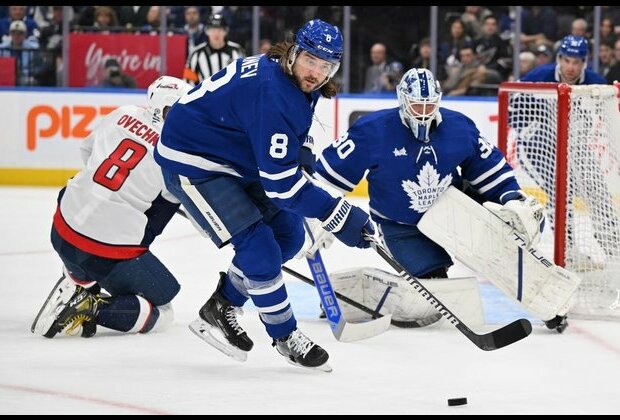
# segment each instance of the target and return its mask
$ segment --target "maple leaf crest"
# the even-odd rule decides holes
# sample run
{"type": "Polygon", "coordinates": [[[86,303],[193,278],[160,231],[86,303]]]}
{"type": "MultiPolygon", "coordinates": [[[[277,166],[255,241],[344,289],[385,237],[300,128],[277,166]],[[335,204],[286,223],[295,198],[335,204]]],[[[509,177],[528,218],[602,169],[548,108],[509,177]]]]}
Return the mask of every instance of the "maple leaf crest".
{"type": "Polygon", "coordinates": [[[428,161],[422,168],[417,176],[417,182],[410,180],[402,180],[402,187],[409,197],[411,205],[408,207],[420,213],[425,212],[444,191],[451,185],[453,175],[449,174],[441,180],[440,174],[436,170],[428,161]]]}

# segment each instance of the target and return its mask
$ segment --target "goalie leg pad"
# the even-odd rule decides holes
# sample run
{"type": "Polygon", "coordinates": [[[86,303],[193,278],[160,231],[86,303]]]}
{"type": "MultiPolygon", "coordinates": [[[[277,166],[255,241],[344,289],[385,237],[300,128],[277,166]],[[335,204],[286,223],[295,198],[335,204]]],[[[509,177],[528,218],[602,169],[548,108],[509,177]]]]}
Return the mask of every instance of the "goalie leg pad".
{"type": "MultiPolygon", "coordinates": [[[[422,321],[435,315],[437,311],[419,293],[404,285],[402,278],[397,275],[373,267],[364,267],[350,270],[343,270],[330,273],[330,278],[333,286],[338,292],[371,308],[383,315],[392,313],[392,319],[403,322],[422,321]]],[[[421,280],[421,283],[440,299],[451,307],[455,314],[472,325],[484,326],[484,318],[477,280],[473,278],[433,279],[421,280]]],[[[348,319],[360,320],[369,318],[368,314],[348,304],[341,302],[342,311],[348,319]]],[[[435,326],[449,325],[440,320],[435,326]]]]}
{"type": "Polygon", "coordinates": [[[525,246],[525,240],[512,228],[498,217],[455,188],[450,186],[435,202],[420,220],[418,227],[424,234],[443,247],[469,268],[485,277],[508,296],[541,320],[546,321],[566,313],[572,298],[581,280],[575,274],[555,265],[535,248],[525,246]]]}

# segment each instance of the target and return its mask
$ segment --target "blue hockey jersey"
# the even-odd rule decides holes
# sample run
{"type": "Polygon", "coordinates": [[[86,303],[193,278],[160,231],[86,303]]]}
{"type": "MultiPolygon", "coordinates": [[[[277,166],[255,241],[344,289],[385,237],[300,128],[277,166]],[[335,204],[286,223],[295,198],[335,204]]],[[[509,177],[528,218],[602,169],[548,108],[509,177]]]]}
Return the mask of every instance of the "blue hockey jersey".
{"type": "Polygon", "coordinates": [[[368,170],[367,177],[369,188],[371,214],[376,223],[388,220],[415,225],[439,195],[451,185],[463,189],[465,181],[473,191],[487,200],[498,202],[504,193],[520,189],[513,172],[500,151],[481,136],[473,121],[459,112],[440,108],[442,122],[432,129],[430,136],[431,141],[425,144],[415,140],[410,129],[401,122],[398,108],[377,111],[366,115],[352,125],[346,134],[324,150],[317,165],[317,177],[344,192],[353,190],[368,170]]]}
{"type": "MultiPolygon", "coordinates": [[[[525,82],[560,82],[559,74],[557,69],[558,65],[554,63],[544,64],[533,69],[521,78],[520,81],[525,82]]],[[[588,68],[586,68],[583,77],[576,84],[582,85],[599,84],[608,84],[606,79],[588,68]]]]}
{"type": "Polygon", "coordinates": [[[270,199],[280,207],[308,217],[319,218],[325,216],[337,200],[320,188],[307,181],[298,168],[298,158],[299,150],[310,129],[314,109],[320,93],[304,94],[283,71],[276,60],[261,55],[238,59],[194,88],[171,108],[168,114],[154,155],[156,160],[161,166],[186,177],[201,178],[222,174],[239,177],[244,184],[259,181],[270,199]]]}

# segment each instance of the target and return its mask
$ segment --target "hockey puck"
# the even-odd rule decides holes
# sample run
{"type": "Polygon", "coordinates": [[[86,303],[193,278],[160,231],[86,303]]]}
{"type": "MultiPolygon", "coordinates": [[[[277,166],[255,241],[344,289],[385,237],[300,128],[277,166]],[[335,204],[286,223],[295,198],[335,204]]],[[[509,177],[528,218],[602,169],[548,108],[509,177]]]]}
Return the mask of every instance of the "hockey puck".
{"type": "Polygon", "coordinates": [[[467,398],[452,398],[447,400],[448,402],[448,406],[453,406],[466,405],[467,403],[467,398]]]}

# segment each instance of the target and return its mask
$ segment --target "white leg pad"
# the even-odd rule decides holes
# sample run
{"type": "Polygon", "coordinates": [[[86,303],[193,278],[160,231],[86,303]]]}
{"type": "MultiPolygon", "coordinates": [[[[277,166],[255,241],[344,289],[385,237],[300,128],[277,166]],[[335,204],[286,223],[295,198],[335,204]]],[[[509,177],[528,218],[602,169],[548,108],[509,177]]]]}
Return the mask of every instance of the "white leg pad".
{"type": "MultiPolygon", "coordinates": [[[[399,321],[416,321],[425,319],[437,312],[424,297],[410,288],[403,285],[403,280],[397,275],[374,267],[364,267],[354,269],[337,271],[329,274],[333,287],[340,293],[374,310],[379,308],[379,314],[392,314],[392,319],[399,321]]],[[[484,326],[484,316],[477,278],[469,278],[439,279],[420,280],[422,284],[461,319],[469,325],[474,326],[484,326]]],[[[340,301],[341,308],[347,319],[359,321],[370,318],[370,315],[344,302],[340,301]]],[[[436,327],[449,326],[443,319],[432,325],[436,327]]]]}
{"type": "Polygon", "coordinates": [[[581,281],[578,276],[554,264],[535,248],[527,248],[523,239],[515,230],[491,212],[454,187],[450,187],[435,202],[418,223],[419,230],[445,249],[469,268],[483,276],[524,308],[540,319],[549,320],[566,312],[571,300],[581,281]]]}

